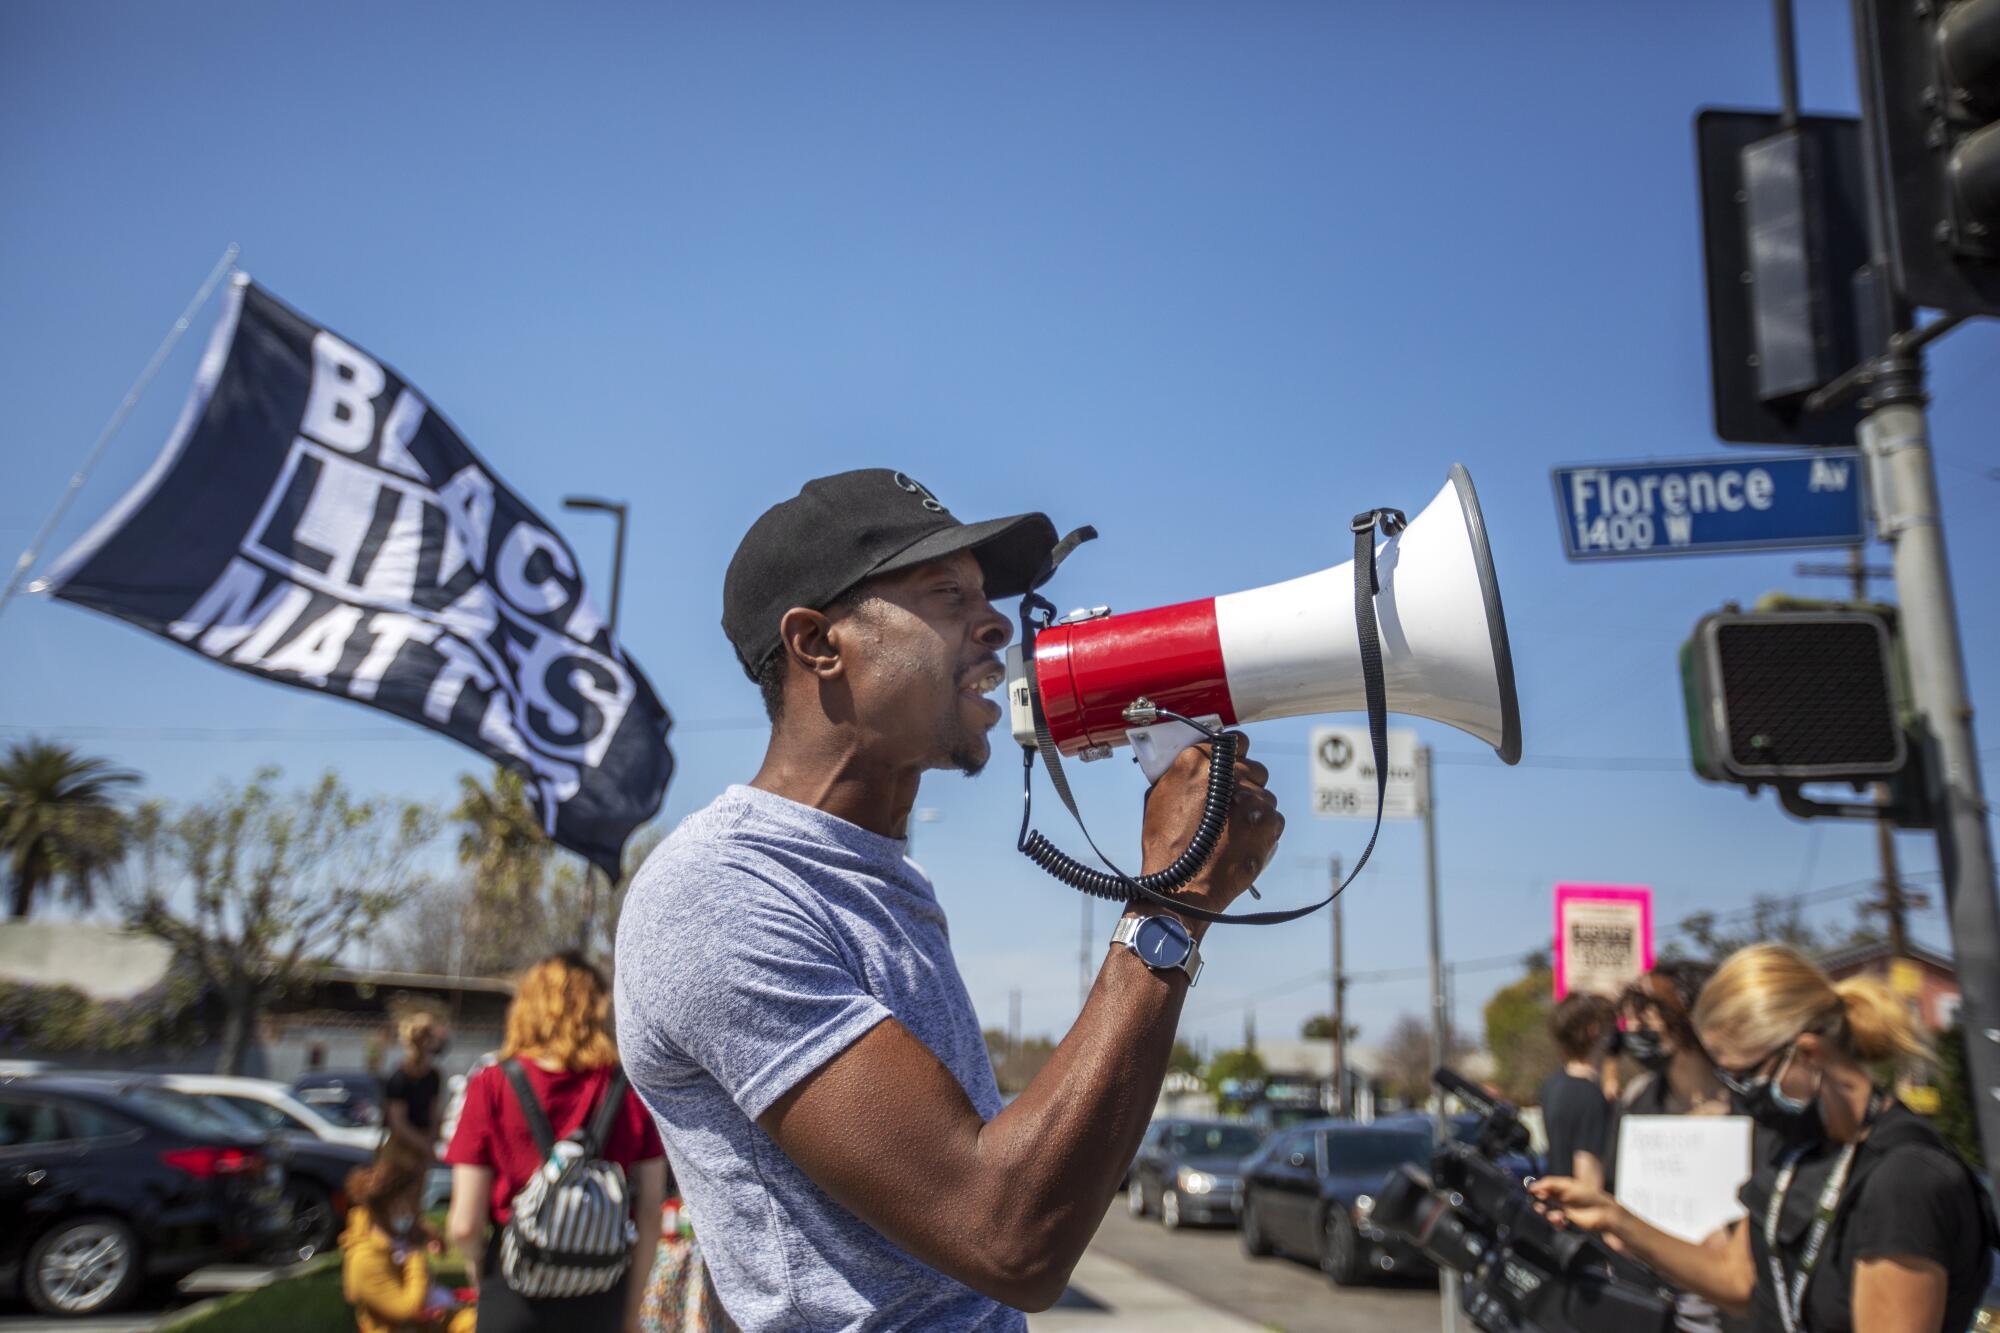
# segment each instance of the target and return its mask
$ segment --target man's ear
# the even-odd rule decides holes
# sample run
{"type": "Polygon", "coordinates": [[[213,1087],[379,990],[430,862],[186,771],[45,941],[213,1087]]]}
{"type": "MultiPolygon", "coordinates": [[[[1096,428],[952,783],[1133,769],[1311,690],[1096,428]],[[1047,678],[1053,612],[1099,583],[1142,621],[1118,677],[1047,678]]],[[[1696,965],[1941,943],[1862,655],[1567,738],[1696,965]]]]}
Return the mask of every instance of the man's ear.
{"type": "Polygon", "coordinates": [[[841,674],[842,666],[838,645],[832,633],[832,622],[824,612],[796,606],[785,613],[780,622],[780,644],[783,651],[795,662],[822,679],[831,679],[841,674]]]}

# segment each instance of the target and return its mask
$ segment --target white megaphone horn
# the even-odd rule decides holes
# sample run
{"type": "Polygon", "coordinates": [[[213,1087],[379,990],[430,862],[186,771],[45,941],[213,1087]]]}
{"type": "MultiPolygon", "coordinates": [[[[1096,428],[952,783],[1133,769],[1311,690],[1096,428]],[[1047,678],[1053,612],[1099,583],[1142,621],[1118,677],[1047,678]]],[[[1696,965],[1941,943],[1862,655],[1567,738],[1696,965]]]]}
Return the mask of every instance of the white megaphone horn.
{"type": "MultiPolygon", "coordinates": [[[[1283,717],[1366,710],[1351,562],[1261,588],[1132,613],[1076,612],[1042,630],[1034,639],[1032,666],[1049,735],[1062,754],[1090,761],[1128,743],[1151,781],[1200,733],[1176,721],[1134,728],[1125,711],[1141,698],[1212,726],[1233,726],[1283,717]]],[[[1455,464],[1443,489],[1401,532],[1377,546],[1377,620],[1388,711],[1445,723],[1488,742],[1507,765],[1521,758],[1521,727],[1507,631],[1486,529],[1469,472],[1455,464]]],[[[1018,646],[1009,652],[1009,697],[1014,737],[1030,750],[1038,743],[1025,665],[1018,646]]]]}

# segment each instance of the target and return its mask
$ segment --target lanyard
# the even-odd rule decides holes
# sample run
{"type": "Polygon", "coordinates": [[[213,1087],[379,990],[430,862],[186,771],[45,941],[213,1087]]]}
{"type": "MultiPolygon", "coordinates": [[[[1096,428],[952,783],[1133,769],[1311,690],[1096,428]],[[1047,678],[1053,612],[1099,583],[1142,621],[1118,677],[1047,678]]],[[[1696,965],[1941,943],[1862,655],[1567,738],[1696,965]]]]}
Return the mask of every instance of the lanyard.
{"type": "MultiPolygon", "coordinates": [[[[1838,1204],[1859,1146],[1858,1140],[1845,1145],[1816,1202],[1814,1220],[1799,1260],[1798,1273],[1788,1282],[1776,1237],[1781,1213],[1799,1159],[1806,1150],[1802,1148],[1791,1154],[1780,1171],[1765,1215],[1764,1232],[1775,1297],[1786,1333],[1798,1333],[1803,1312],[1803,1297],[1837,1213],[1838,1204]]],[[[1863,1127],[1871,1125],[1877,1113],[1877,1100],[1872,1094],[1863,1127]]]]}

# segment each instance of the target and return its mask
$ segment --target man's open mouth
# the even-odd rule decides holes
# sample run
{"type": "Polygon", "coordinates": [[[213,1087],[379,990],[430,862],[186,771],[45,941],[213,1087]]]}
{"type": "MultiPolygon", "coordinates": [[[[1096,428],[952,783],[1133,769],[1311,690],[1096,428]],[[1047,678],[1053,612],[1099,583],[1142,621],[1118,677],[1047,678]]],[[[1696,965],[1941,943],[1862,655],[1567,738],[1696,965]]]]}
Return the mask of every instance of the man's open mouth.
{"type": "Polygon", "coordinates": [[[997,660],[983,665],[961,678],[960,693],[982,697],[990,694],[1004,683],[1005,677],[1004,667],[997,660]]]}

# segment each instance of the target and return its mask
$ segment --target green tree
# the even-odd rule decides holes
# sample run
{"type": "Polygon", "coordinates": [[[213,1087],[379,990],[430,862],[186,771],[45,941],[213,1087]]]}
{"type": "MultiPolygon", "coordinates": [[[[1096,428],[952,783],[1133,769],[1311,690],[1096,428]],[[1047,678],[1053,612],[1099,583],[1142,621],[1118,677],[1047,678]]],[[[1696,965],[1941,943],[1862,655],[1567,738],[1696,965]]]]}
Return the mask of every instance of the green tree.
{"type": "Polygon", "coordinates": [[[460,774],[460,796],[450,816],[458,832],[459,863],[469,869],[480,892],[491,900],[519,906],[536,902],[546,876],[553,843],[547,838],[540,815],[529,796],[526,780],[515,770],[496,765],[489,785],[470,774],[460,774]]]}
{"type": "Polygon", "coordinates": [[[1530,958],[1531,967],[1522,978],[1494,993],[1483,1009],[1486,1045],[1495,1062],[1495,1080],[1508,1100],[1530,1105],[1538,1098],[1540,1083],[1562,1063],[1548,1025],[1553,1009],[1553,975],[1542,958],[1530,958]]]}
{"type": "Polygon", "coordinates": [[[1811,956],[1833,949],[1877,942],[1884,936],[1863,911],[1847,929],[1816,927],[1805,919],[1800,903],[1794,898],[1765,895],[1754,898],[1749,910],[1727,913],[1697,912],[1682,918],[1677,929],[1682,938],[1668,948],[1668,954],[1684,953],[1718,963],[1739,949],[1754,943],[1783,943],[1811,956]]]}
{"type": "Polygon", "coordinates": [[[1224,1084],[1229,1082],[1261,1085],[1267,1073],[1266,1066],[1254,1047],[1247,1046],[1216,1053],[1201,1072],[1204,1082],[1209,1090],[1225,1103],[1244,1104],[1255,1099],[1254,1095],[1245,1095],[1241,1087],[1235,1095],[1224,1092],[1224,1084]]]}
{"type": "Polygon", "coordinates": [[[59,883],[68,902],[86,909],[93,905],[96,888],[106,873],[124,857],[127,820],[116,799],[119,789],[137,781],[137,775],[51,742],[33,739],[10,746],[0,765],[0,850],[8,859],[11,879],[10,915],[17,919],[28,917],[42,891],[59,883]]]}
{"type": "Polygon", "coordinates": [[[242,1072],[259,1017],[270,1003],[314,976],[371,928],[420,881],[408,872],[413,856],[436,835],[435,819],[420,804],[357,800],[330,771],[313,788],[287,793],[276,791],[277,771],[265,770],[245,786],[171,812],[156,804],[142,809],[135,825],[144,883],[127,904],[131,925],[168,943],[194,967],[225,1013],[217,1073],[242,1072]]]}
{"type": "Polygon", "coordinates": [[[574,938],[552,939],[549,924],[573,918],[550,899],[563,899],[562,908],[578,906],[568,900],[580,897],[581,876],[577,867],[559,865],[524,777],[512,769],[497,764],[488,783],[469,773],[459,775],[460,796],[448,815],[457,833],[458,861],[468,877],[451,895],[459,921],[455,960],[448,971],[470,975],[497,975],[511,972],[558,947],[574,943],[574,938]]]}
{"type": "Polygon", "coordinates": [[[1171,1050],[1168,1071],[1194,1075],[1199,1075],[1201,1064],[1199,1056],[1187,1042],[1177,1038],[1171,1050]]]}
{"type": "Polygon", "coordinates": [[[1972,1168],[1983,1171],[1980,1137],[1972,1099],[1973,1084],[1967,1064],[1965,1032],[1962,1016],[1955,1019],[1951,1028],[1936,1036],[1938,1110],[1933,1122],[1939,1132],[1972,1168]]]}
{"type": "MultiPolygon", "coordinates": [[[[1309,1017],[1302,1023],[1300,1032],[1301,1038],[1309,1040],[1331,1040],[1334,1030],[1334,1024],[1331,1016],[1326,1014],[1316,1014],[1309,1017]]],[[[1356,1025],[1347,1024],[1344,1038],[1350,1042],[1358,1038],[1360,1029],[1356,1025]]]]}

